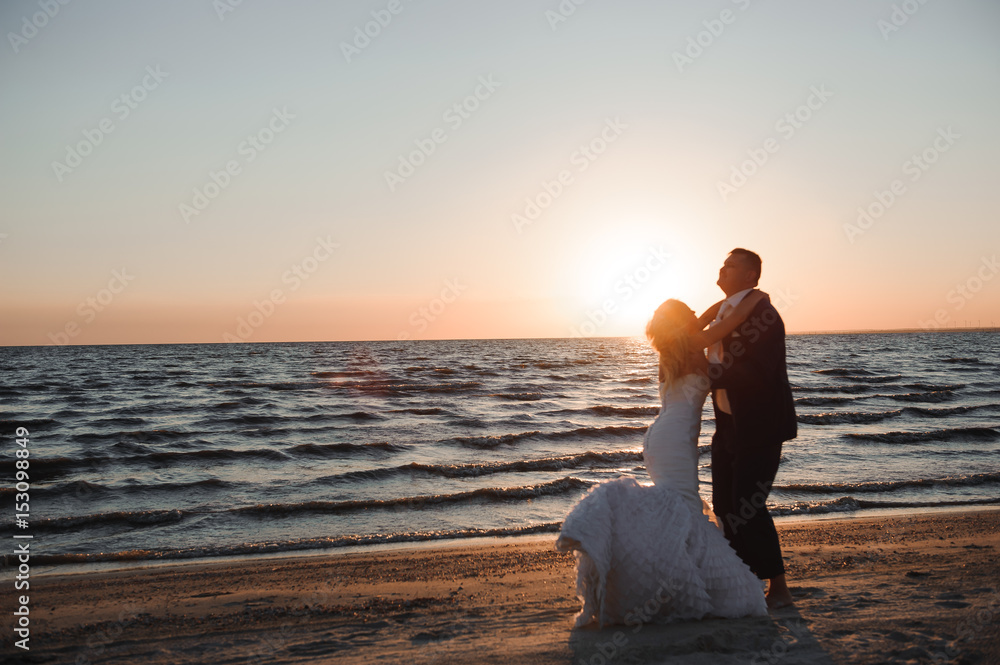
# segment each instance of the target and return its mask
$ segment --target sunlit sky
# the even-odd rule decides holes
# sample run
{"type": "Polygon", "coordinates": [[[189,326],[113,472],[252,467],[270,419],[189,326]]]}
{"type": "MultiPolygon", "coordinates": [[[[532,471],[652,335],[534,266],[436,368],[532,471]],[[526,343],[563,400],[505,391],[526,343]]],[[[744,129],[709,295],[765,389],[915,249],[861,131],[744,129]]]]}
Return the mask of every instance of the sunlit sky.
{"type": "Polygon", "coordinates": [[[1,84],[0,345],[600,336],[639,335],[657,303],[674,296],[701,311],[723,296],[714,281],[729,249],[746,246],[764,257],[762,288],[772,294],[790,332],[906,328],[1000,324],[1000,188],[996,185],[1000,143],[1000,3],[990,0],[917,3],[896,0],[619,2],[426,0],[309,2],[293,0],[50,3],[13,0],[0,4],[1,84]]]}

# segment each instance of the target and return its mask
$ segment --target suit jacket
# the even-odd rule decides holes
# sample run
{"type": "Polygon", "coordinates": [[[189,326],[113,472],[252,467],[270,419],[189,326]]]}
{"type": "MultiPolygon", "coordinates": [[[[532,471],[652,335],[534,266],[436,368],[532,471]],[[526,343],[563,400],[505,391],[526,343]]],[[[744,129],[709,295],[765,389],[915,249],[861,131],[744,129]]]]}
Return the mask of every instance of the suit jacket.
{"type": "Polygon", "coordinates": [[[787,375],[784,324],[776,309],[769,302],[760,301],[743,324],[729,337],[723,340],[722,364],[710,365],[711,386],[713,390],[721,388],[726,389],[734,422],[738,444],[742,448],[758,448],[770,446],[780,446],[781,442],[797,437],[797,424],[792,394],[787,375]]]}

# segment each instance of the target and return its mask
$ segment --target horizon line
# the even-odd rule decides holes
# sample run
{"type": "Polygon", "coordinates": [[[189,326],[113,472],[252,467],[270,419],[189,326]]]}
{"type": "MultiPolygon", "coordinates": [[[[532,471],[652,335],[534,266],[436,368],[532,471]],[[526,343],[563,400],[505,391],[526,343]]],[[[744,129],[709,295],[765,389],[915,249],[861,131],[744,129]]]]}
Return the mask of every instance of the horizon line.
{"type": "MultiPolygon", "coordinates": [[[[468,341],[558,340],[583,339],[642,339],[643,335],[619,335],[619,336],[555,337],[459,338],[407,339],[319,340],[262,340],[258,341],[244,340],[237,342],[130,342],[75,344],[3,344],[0,348],[67,347],[110,346],[196,345],[280,344],[399,342],[443,342],[468,341]]],[[[913,328],[808,331],[794,332],[787,332],[785,336],[868,334],[956,333],[965,332],[1000,332],[1000,327],[952,327],[931,329],[913,328]]]]}

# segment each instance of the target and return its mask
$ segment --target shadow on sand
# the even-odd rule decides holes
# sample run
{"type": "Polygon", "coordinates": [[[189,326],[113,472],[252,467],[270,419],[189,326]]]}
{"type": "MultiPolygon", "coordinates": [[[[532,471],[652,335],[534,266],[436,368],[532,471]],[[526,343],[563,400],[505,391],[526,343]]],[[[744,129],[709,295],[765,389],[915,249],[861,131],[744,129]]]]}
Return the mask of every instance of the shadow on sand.
{"type": "Polygon", "coordinates": [[[794,606],[772,612],[768,617],[752,617],[740,619],[713,619],[633,626],[609,626],[602,629],[584,628],[572,630],[569,641],[573,665],[601,665],[653,663],[674,663],[688,665],[725,665],[739,663],[757,665],[790,665],[803,664],[832,665],[832,661],[808,628],[808,623],[794,606]]]}

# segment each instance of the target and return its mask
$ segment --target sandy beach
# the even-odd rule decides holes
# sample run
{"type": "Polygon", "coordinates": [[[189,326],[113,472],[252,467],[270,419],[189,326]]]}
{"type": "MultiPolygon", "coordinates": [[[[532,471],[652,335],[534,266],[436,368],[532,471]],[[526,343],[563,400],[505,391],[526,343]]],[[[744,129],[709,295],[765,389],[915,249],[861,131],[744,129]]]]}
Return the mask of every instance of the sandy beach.
{"type": "Polygon", "coordinates": [[[574,557],[553,551],[554,536],[500,540],[493,543],[217,563],[194,563],[76,574],[41,574],[30,579],[31,632],[29,653],[15,647],[11,621],[15,595],[3,593],[5,662],[62,663],[371,663],[682,663],[1000,663],[1000,581],[1000,510],[788,522],[778,525],[797,606],[760,618],[570,630],[580,604],[574,594],[574,557]]]}

